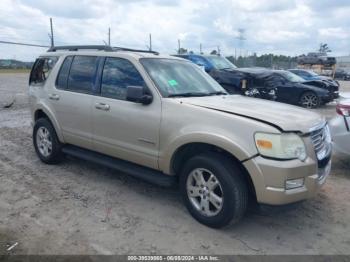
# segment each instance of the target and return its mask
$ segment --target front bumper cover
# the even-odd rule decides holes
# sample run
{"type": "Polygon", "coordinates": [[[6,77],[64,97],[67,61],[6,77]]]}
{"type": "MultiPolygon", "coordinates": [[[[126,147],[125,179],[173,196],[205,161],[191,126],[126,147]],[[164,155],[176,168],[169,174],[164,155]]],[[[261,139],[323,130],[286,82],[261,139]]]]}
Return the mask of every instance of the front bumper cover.
{"type": "Polygon", "coordinates": [[[304,162],[298,160],[282,161],[267,159],[259,156],[244,163],[245,167],[251,175],[255,188],[257,200],[259,203],[273,205],[282,205],[301,201],[315,196],[325,182],[327,177],[330,173],[331,167],[330,155],[325,161],[325,165],[321,168],[317,168],[318,164],[313,159],[309,158],[304,162]],[[299,178],[304,178],[304,186],[293,189],[285,190],[285,184],[286,180],[295,179],[299,178]]]}

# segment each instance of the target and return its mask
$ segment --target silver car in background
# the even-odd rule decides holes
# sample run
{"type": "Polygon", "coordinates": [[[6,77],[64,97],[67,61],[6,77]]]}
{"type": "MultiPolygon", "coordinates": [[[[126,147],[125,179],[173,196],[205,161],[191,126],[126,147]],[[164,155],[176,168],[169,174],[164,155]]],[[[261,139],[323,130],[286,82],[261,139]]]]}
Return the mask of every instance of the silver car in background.
{"type": "Polygon", "coordinates": [[[329,124],[333,140],[333,145],[335,152],[342,154],[350,155],[350,99],[347,98],[339,101],[336,107],[337,116],[330,120],[329,124]]]}

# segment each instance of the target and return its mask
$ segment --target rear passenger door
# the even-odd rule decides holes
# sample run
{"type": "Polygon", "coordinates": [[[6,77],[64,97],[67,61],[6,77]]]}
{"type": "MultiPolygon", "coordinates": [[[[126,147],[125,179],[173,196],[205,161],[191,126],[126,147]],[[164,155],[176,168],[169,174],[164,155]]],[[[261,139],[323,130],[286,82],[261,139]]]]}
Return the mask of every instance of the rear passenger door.
{"type": "Polygon", "coordinates": [[[56,117],[61,127],[63,136],[66,143],[67,143],[90,149],[92,148],[92,111],[93,95],[96,89],[97,81],[97,76],[98,64],[101,58],[94,56],[81,56],[70,56],[66,57],[62,65],[56,80],[56,88],[49,94],[49,98],[52,102],[56,117]]]}
{"type": "Polygon", "coordinates": [[[153,100],[151,104],[147,105],[131,102],[126,100],[126,96],[127,86],[144,86],[151,95],[153,93],[148,89],[144,79],[134,64],[127,59],[114,57],[106,57],[102,72],[100,96],[96,96],[93,103],[93,143],[96,151],[122,159],[153,168],[158,168],[159,131],[161,114],[161,102],[160,98],[157,94],[153,94],[153,100]]]}

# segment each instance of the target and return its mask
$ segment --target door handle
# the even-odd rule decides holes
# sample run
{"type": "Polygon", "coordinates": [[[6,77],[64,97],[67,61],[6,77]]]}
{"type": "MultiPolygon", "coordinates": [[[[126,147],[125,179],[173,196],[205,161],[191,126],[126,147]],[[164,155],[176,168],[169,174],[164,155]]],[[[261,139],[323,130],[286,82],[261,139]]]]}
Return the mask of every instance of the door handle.
{"type": "Polygon", "coordinates": [[[96,103],[95,106],[96,109],[107,111],[111,108],[110,107],[108,104],[100,103],[96,103]]]}
{"type": "Polygon", "coordinates": [[[50,94],[49,97],[49,99],[54,100],[59,100],[60,96],[56,94],[50,94]]]}

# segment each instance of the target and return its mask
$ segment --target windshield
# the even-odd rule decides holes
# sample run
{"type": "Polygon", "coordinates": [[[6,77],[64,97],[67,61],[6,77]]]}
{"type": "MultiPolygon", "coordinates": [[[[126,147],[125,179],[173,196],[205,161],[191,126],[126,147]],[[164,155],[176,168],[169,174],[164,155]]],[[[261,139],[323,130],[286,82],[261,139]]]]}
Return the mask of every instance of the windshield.
{"type": "Polygon", "coordinates": [[[201,96],[221,94],[227,94],[225,90],[213,79],[194,64],[190,62],[173,59],[161,58],[142,58],[140,61],[161,93],[163,97],[190,96],[201,96]]]}
{"type": "Polygon", "coordinates": [[[307,75],[308,74],[310,76],[319,76],[319,75],[312,71],[305,71],[307,75]]]}
{"type": "Polygon", "coordinates": [[[233,69],[238,68],[227,59],[223,57],[219,56],[206,56],[205,58],[210,61],[213,65],[215,69],[220,69],[218,70],[225,69],[233,69]]]}
{"type": "Polygon", "coordinates": [[[291,72],[287,71],[280,71],[282,72],[278,72],[278,74],[290,82],[296,83],[305,82],[305,80],[299,76],[291,72]]]}

